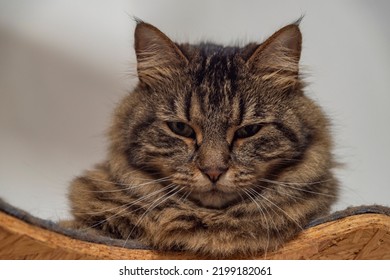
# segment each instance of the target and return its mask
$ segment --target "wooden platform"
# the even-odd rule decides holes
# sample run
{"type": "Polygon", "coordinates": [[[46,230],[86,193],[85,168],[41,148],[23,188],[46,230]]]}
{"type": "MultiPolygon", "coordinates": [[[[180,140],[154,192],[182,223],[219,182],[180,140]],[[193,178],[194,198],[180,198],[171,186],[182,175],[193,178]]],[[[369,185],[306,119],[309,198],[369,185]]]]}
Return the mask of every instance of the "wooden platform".
{"type": "MultiPolygon", "coordinates": [[[[390,217],[382,214],[361,214],[322,224],[308,229],[303,232],[295,239],[276,252],[271,253],[266,256],[259,256],[254,259],[386,259],[390,259],[390,217]]],[[[0,259],[129,259],[197,259],[196,256],[178,253],[166,253],[150,250],[130,249],[88,242],[71,238],[67,236],[32,225],[4,213],[0,213],[0,259]]]]}
{"type": "MultiPolygon", "coordinates": [[[[305,230],[294,240],[290,242],[276,252],[257,256],[252,259],[390,259],[390,216],[384,214],[366,213],[349,216],[318,224],[305,230]]],[[[0,259],[126,259],[130,260],[139,259],[198,259],[198,256],[182,253],[162,252],[144,249],[132,249],[80,240],[28,222],[5,212],[0,212],[0,259]]],[[[238,255],[237,260],[242,258],[238,255]]]]}

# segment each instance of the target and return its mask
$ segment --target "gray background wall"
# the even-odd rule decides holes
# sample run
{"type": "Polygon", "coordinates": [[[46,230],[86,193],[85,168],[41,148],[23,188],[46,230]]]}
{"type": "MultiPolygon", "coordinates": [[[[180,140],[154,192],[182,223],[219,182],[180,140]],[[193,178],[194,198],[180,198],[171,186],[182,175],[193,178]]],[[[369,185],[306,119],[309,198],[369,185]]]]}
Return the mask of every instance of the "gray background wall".
{"type": "Polygon", "coordinates": [[[66,194],[68,182],[83,170],[104,159],[106,144],[104,134],[109,124],[111,112],[120,99],[134,84],[135,59],[132,47],[134,23],[129,15],[134,15],[157,26],[174,40],[195,42],[206,39],[225,44],[240,42],[261,41],[278,29],[305,14],[301,27],[304,37],[302,63],[308,81],[307,94],[320,103],[332,118],[336,145],[335,155],[345,166],[337,171],[343,189],[336,210],[352,205],[376,203],[390,205],[390,134],[389,129],[390,111],[390,22],[389,17],[390,1],[222,1],[190,1],[176,0],[154,1],[43,1],[12,1],[0,0],[0,196],[15,205],[43,218],[57,219],[69,216],[66,194]]]}

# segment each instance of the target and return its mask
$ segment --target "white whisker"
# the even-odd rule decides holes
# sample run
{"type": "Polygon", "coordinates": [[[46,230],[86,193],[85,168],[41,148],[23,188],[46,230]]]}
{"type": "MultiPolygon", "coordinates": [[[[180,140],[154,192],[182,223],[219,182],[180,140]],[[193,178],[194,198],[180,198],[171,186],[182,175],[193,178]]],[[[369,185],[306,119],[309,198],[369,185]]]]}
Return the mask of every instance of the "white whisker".
{"type": "Polygon", "coordinates": [[[244,189],[241,190],[256,204],[257,208],[262,216],[263,216],[264,220],[266,224],[267,234],[267,242],[265,250],[265,255],[266,257],[267,253],[269,247],[270,237],[270,230],[268,220],[263,211],[261,206],[258,203],[255,198],[253,198],[251,194],[250,194],[248,190],[244,189]]]}
{"type": "MultiPolygon", "coordinates": [[[[255,190],[253,189],[250,190],[255,193],[257,196],[261,197],[261,198],[269,203],[274,206],[285,215],[292,221],[297,224],[298,227],[302,230],[303,230],[302,226],[293,218],[284,210],[281,208],[276,204],[267,198],[266,197],[255,190]]],[[[273,209],[272,207],[269,209],[273,209]]]]}
{"type": "Polygon", "coordinates": [[[151,184],[160,183],[164,182],[169,181],[172,176],[167,176],[169,177],[166,177],[154,180],[151,180],[147,182],[138,184],[127,184],[102,180],[90,178],[89,179],[93,181],[106,183],[113,184],[121,186],[125,186],[127,188],[120,188],[113,190],[95,190],[89,191],[88,189],[88,192],[95,193],[107,193],[120,192],[128,190],[130,190],[142,187],[142,186],[146,186],[151,184]]]}
{"type": "Polygon", "coordinates": [[[294,183],[282,182],[274,181],[266,179],[261,179],[260,181],[273,184],[276,185],[288,188],[302,192],[310,193],[319,195],[323,196],[332,197],[337,197],[337,196],[329,194],[313,191],[300,188],[293,186],[303,186],[301,187],[307,186],[314,185],[327,182],[331,180],[328,180],[320,181],[309,183],[294,183]]]}
{"type": "MultiPolygon", "coordinates": [[[[84,229],[93,228],[94,228],[102,224],[103,223],[108,221],[115,217],[116,217],[127,210],[133,205],[138,202],[145,200],[150,197],[154,196],[169,189],[174,185],[172,184],[161,189],[140,198],[127,204],[122,205],[109,209],[104,210],[97,212],[92,213],[92,214],[98,214],[106,212],[110,212],[120,208],[125,207],[124,208],[112,215],[88,227],[84,229]]],[[[127,213],[132,213],[137,210],[134,210],[127,213]]],[[[86,213],[90,215],[91,213],[86,213]]],[[[87,214],[85,213],[83,213],[83,214],[87,214]]]]}
{"type": "Polygon", "coordinates": [[[133,233],[136,227],[138,226],[145,216],[158,206],[168,199],[180,192],[185,187],[180,188],[180,190],[178,186],[174,186],[174,188],[165,194],[161,197],[154,201],[145,211],[138,220],[136,224],[135,224],[125,240],[123,247],[125,247],[126,244],[130,237],[133,233]]]}
{"type": "Polygon", "coordinates": [[[332,179],[323,180],[311,182],[288,182],[278,181],[262,178],[264,179],[260,179],[260,181],[275,184],[291,185],[304,186],[309,185],[313,185],[320,184],[332,181],[332,179]]]}
{"type": "Polygon", "coordinates": [[[282,188],[282,189],[279,188],[277,189],[273,187],[270,187],[262,185],[258,185],[250,184],[256,188],[258,188],[266,190],[272,191],[281,195],[286,196],[291,198],[296,202],[298,200],[304,200],[304,198],[299,196],[296,196],[292,194],[287,192],[287,190],[282,188]]]}

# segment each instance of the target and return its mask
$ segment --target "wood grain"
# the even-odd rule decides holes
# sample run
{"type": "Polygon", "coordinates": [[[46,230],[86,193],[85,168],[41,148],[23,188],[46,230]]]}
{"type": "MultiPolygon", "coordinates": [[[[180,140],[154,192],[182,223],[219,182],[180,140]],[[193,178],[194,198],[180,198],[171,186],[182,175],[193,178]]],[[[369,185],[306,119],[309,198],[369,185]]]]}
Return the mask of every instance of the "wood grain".
{"type": "MultiPolygon", "coordinates": [[[[293,240],[275,252],[252,257],[251,259],[390,259],[390,216],[379,214],[360,214],[321,224],[305,230],[293,240]]],[[[160,259],[200,259],[196,256],[184,253],[168,252],[162,252],[150,250],[129,249],[88,242],[71,238],[55,232],[32,225],[0,211],[0,259],[125,259],[129,260],[160,259]]],[[[243,259],[239,255],[236,259],[243,259]]]]}

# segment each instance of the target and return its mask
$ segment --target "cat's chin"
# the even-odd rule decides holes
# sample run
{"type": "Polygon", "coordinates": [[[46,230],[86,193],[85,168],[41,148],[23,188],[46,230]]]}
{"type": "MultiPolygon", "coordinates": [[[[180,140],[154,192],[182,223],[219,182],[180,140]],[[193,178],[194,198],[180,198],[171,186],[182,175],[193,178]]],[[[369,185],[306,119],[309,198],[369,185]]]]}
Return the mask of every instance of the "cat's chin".
{"type": "Polygon", "coordinates": [[[194,201],[201,206],[206,208],[219,209],[225,208],[233,204],[239,200],[240,196],[236,193],[228,193],[217,190],[208,190],[210,191],[199,192],[195,192],[191,194],[189,198],[194,201]]]}

